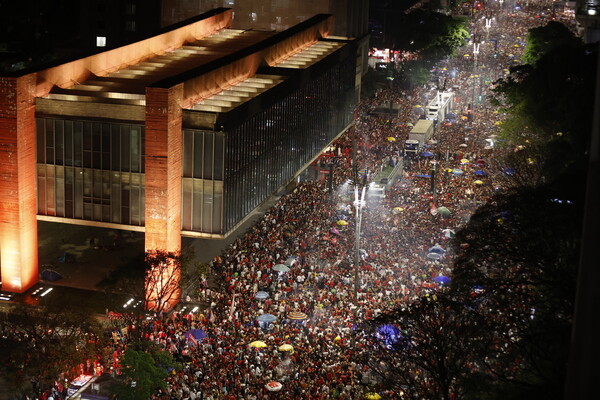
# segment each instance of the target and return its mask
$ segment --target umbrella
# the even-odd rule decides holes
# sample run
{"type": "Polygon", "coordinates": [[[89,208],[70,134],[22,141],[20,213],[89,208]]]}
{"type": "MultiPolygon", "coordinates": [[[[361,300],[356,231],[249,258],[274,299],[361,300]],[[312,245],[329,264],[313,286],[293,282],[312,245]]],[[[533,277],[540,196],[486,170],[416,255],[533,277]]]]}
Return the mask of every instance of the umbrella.
{"type": "Polygon", "coordinates": [[[446,116],[447,119],[456,119],[457,117],[458,116],[454,113],[448,113],[446,116]]]}
{"type": "Polygon", "coordinates": [[[422,152],[420,155],[424,157],[430,157],[434,156],[434,154],[430,152],[422,152]]]}
{"type": "Polygon", "coordinates": [[[469,160],[467,159],[461,159],[460,162],[461,164],[465,164],[469,163],[469,160]]]}
{"type": "Polygon", "coordinates": [[[61,274],[56,271],[48,269],[45,269],[40,275],[40,279],[42,280],[51,282],[59,280],[63,278],[61,274]]]}
{"type": "Polygon", "coordinates": [[[439,284],[449,284],[451,281],[452,280],[448,277],[440,275],[441,276],[437,276],[432,279],[435,282],[439,284]]]}
{"type": "Polygon", "coordinates": [[[379,400],[383,398],[377,393],[374,393],[370,392],[372,393],[368,393],[365,395],[365,399],[372,400],[379,400]]]}
{"type": "Polygon", "coordinates": [[[267,344],[265,342],[261,341],[254,341],[249,344],[250,347],[259,348],[263,348],[267,347],[267,344]]]}
{"type": "Polygon", "coordinates": [[[435,252],[432,252],[427,254],[427,258],[431,260],[437,260],[441,259],[442,256],[443,255],[435,252]]]}
{"type": "Polygon", "coordinates": [[[473,182],[474,184],[479,185],[483,184],[484,182],[480,180],[477,180],[473,182]]]}
{"type": "Polygon", "coordinates": [[[432,139],[431,138],[428,142],[428,144],[429,144],[433,145],[438,143],[436,140],[432,139]]]}
{"type": "Polygon", "coordinates": [[[391,142],[395,142],[397,140],[393,137],[387,137],[387,140],[391,142]]]}
{"type": "Polygon", "coordinates": [[[437,245],[430,248],[429,248],[428,252],[432,252],[436,253],[443,254],[447,251],[441,247],[442,246],[437,245]]]}
{"type": "Polygon", "coordinates": [[[405,124],[407,125],[405,126],[409,127],[413,127],[415,125],[409,122],[405,124]]]}
{"type": "Polygon", "coordinates": [[[345,226],[348,225],[348,222],[344,220],[339,220],[338,222],[337,220],[337,225],[341,226],[345,226]]]}
{"type": "MultiPolygon", "coordinates": [[[[287,258],[284,264],[285,265],[290,267],[297,263],[297,258],[299,257],[291,256],[287,258]]],[[[339,230],[337,233],[339,234],[339,230]]],[[[331,232],[334,233],[336,232],[331,232]]]]}
{"type": "Polygon", "coordinates": [[[303,320],[308,318],[307,314],[297,311],[293,311],[288,313],[288,318],[294,320],[303,320]]]}
{"type": "Polygon", "coordinates": [[[431,176],[427,174],[417,174],[416,177],[427,178],[431,178],[431,176]]]}
{"type": "Polygon", "coordinates": [[[464,174],[464,171],[460,169],[457,168],[452,170],[452,174],[456,175],[460,175],[464,174]]]}
{"type": "Polygon", "coordinates": [[[454,237],[455,235],[455,231],[451,229],[447,228],[442,230],[442,233],[444,233],[445,237],[449,239],[454,237]]]}
{"type": "Polygon", "coordinates": [[[506,167],[508,168],[503,168],[503,173],[509,176],[511,176],[515,174],[515,170],[512,168],[506,167]]]}
{"type": "Polygon", "coordinates": [[[481,170],[478,170],[474,171],[474,174],[479,176],[483,176],[487,175],[485,171],[481,170]]]}
{"type": "Polygon", "coordinates": [[[262,322],[272,322],[276,320],[277,318],[276,316],[266,313],[268,314],[263,314],[258,317],[257,316],[257,321],[262,322]]]}
{"type": "Polygon", "coordinates": [[[278,382],[274,381],[270,381],[272,382],[268,382],[265,386],[266,387],[268,391],[275,391],[273,392],[280,391],[282,388],[282,384],[278,382]]]}
{"type": "Polygon", "coordinates": [[[288,344],[283,344],[278,348],[280,352],[281,351],[293,351],[294,349],[292,345],[288,344]]]}
{"type": "Polygon", "coordinates": [[[444,217],[450,215],[451,213],[449,209],[445,207],[438,207],[437,210],[440,215],[444,217]]]}
{"type": "Polygon", "coordinates": [[[422,106],[420,105],[414,105],[414,108],[422,108],[422,106]]]}
{"type": "Polygon", "coordinates": [[[463,143],[458,146],[460,147],[464,147],[462,148],[467,147],[469,146],[465,143],[463,143]]]}
{"type": "Polygon", "coordinates": [[[271,268],[274,269],[272,270],[279,272],[289,272],[290,270],[291,269],[287,266],[283,264],[277,264],[271,268]]]}
{"type": "Polygon", "coordinates": [[[269,297],[269,293],[268,293],[264,291],[259,291],[253,296],[257,299],[261,299],[261,300],[265,299],[269,297]]]}
{"type": "Polygon", "coordinates": [[[392,210],[392,212],[393,214],[397,214],[401,213],[404,209],[401,207],[395,207],[392,210]]]}

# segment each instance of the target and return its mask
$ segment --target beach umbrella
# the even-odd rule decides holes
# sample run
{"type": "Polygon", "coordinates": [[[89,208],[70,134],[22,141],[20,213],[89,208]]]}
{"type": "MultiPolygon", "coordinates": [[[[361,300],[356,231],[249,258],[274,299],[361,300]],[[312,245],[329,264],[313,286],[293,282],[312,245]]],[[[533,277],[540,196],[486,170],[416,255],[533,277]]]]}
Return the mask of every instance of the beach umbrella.
{"type": "MultiPolygon", "coordinates": [[[[290,267],[294,265],[297,261],[298,257],[292,256],[291,256],[287,258],[284,264],[285,265],[290,267]]],[[[339,234],[339,231],[335,230],[337,231],[331,233],[335,233],[339,234]]]]}
{"type": "Polygon", "coordinates": [[[40,279],[44,280],[45,281],[53,282],[62,279],[63,277],[61,274],[56,271],[48,269],[45,269],[40,275],[40,279]]]}
{"type": "Polygon", "coordinates": [[[449,239],[454,237],[455,235],[455,231],[451,229],[447,228],[445,229],[443,229],[442,232],[445,236],[445,237],[449,239]]]}
{"type": "Polygon", "coordinates": [[[276,392],[281,390],[282,388],[282,384],[278,382],[274,381],[270,381],[272,382],[268,382],[265,386],[266,387],[268,391],[276,392]]]}
{"type": "Polygon", "coordinates": [[[264,291],[259,291],[253,296],[257,299],[259,299],[263,300],[269,297],[269,293],[268,293],[264,291]]]}
{"type": "Polygon", "coordinates": [[[290,270],[291,269],[287,266],[283,264],[277,264],[271,268],[274,269],[272,270],[279,272],[289,272],[290,270]]]}
{"type": "Polygon", "coordinates": [[[341,226],[345,226],[348,225],[348,222],[344,220],[338,220],[337,223],[337,225],[341,226]]]}
{"type": "Polygon", "coordinates": [[[460,169],[456,168],[456,169],[451,170],[452,174],[455,175],[460,175],[464,174],[464,171],[460,169]]]}
{"type": "Polygon", "coordinates": [[[257,317],[257,321],[262,322],[272,322],[276,320],[277,318],[277,317],[271,314],[265,313],[267,314],[261,314],[261,315],[257,317]]]}
{"type": "Polygon", "coordinates": [[[431,260],[437,261],[437,260],[441,259],[442,255],[442,254],[437,253],[433,252],[427,254],[427,258],[431,260]]]}
{"type": "Polygon", "coordinates": [[[442,246],[437,245],[428,249],[428,252],[432,252],[436,253],[443,254],[447,251],[441,247],[442,246]]]}
{"type": "Polygon", "coordinates": [[[441,206],[443,207],[438,207],[437,210],[440,216],[441,215],[443,217],[448,216],[451,214],[450,210],[448,208],[441,206]]]}
{"type": "Polygon", "coordinates": [[[294,320],[304,320],[308,318],[308,315],[302,312],[297,311],[293,311],[288,313],[288,318],[294,320]]]}
{"type": "Polygon", "coordinates": [[[387,137],[387,140],[390,142],[394,142],[397,140],[393,137],[387,137]]]}
{"type": "Polygon", "coordinates": [[[420,155],[424,157],[430,157],[434,156],[434,154],[430,152],[422,152],[420,155]]]}
{"type": "Polygon", "coordinates": [[[377,393],[370,392],[365,395],[365,399],[370,400],[379,400],[383,398],[377,393]]]}
{"type": "Polygon", "coordinates": [[[293,351],[294,349],[292,345],[288,344],[284,344],[280,346],[279,346],[278,350],[281,351],[293,351]]]}
{"type": "Polygon", "coordinates": [[[468,159],[464,158],[465,159],[461,159],[460,162],[462,164],[466,164],[470,162],[468,159]]]}
{"type": "Polygon", "coordinates": [[[477,180],[473,182],[474,184],[479,185],[483,184],[484,182],[480,180],[477,180]]]}
{"type": "Polygon", "coordinates": [[[487,175],[485,171],[481,170],[478,170],[474,171],[474,174],[479,176],[483,176],[487,175]]]}
{"type": "Polygon", "coordinates": [[[263,348],[267,347],[267,344],[265,342],[261,341],[254,341],[250,343],[249,346],[255,348],[263,348]]]}
{"type": "Polygon", "coordinates": [[[437,276],[432,279],[435,282],[439,284],[449,284],[451,283],[451,279],[448,277],[440,275],[441,276],[437,276]]]}

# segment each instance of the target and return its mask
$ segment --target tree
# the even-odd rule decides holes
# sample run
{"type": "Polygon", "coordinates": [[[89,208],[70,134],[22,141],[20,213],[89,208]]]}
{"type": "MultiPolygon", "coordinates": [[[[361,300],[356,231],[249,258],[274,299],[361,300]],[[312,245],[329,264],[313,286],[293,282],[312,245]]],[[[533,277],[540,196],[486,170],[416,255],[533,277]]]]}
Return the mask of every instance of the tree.
{"type": "Polygon", "coordinates": [[[391,324],[401,329],[401,337],[393,345],[381,340],[375,335],[371,336],[374,350],[367,362],[370,368],[381,376],[385,386],[410,399],[432,398],[445,400],[461,398],[464,393],[464,389],[461,383],[470,373],[479,353],[490,345],[484,341],[486,337],[483,333],[486,328],[485,320],[481,316],[462,304],[438,292],[435,296],[423,297],[418,301],[376,319],[372,325],[372,333],[377,332],[378,327],[384,324],[391,324]]]}
{"type": "Polygon", "coordinates": [[[134,347],[129,347],[125,352],[122,361],[124,378],[123,382],[113,385],[112,390],[119,400],[145,400],[150,398],[160,389],[167,389],[166,379],[170,370],[181,367],[174,362],[170,353],[159,349],[152,342],[143,342],[138,344],[137,349],[134,347]]]}
{"type": "Polygon", "coordinates": [[[524,51],[523,61],[527,64],[535,65],[542,56],[556,50],[559,51],[562,47],[569,48],[580,46],[582,41],[574,35],[566,26],[559,22],[555,21],[549,21],[547,25],[533,28],[530,29],[526,39],[527,44],[524,51]]]}
{"type": "MultiPolygon", "coordinates": [[[[6,355],[0,368],[13,393],[31,393],[30,378],[44,384],[52,384],[63,372],[72,376],[79,375],[81,365],[87,366],[87,361],[93,361],[101,354],[101,350],[105,342],[102,328],[98,320],[86,310],[66,305],[51,303],[45,306],[35,306],[20,304],[14,305],[0,313],[0,323],[2,334],[0,341],[0,353],[6,355]]],[[[84,371],[90,373],[94,371],[84,371]]]]}

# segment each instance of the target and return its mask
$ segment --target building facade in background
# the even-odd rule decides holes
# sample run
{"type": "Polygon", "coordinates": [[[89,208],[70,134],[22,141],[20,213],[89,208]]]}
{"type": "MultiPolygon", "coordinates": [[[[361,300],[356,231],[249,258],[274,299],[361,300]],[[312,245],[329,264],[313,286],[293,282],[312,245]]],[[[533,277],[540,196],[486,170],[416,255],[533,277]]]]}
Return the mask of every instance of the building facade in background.
{"type": "Polygon", "coordinates": [[[71,223],[145,232],[145,248],[173,251],[180,248],[182,236],[224,238],[277,189],[295,179],[297,172],[312,161],[351,121],[355,97],[357,39],[332,37],[333,16],[318,14],[282,32],[234,29],[232,9],[217,9],[176,25],[156,36],[42,70],[25,71],[0,78],[0,195],[0,223],[2,290],[23,292],[37,282],[37,220],[71,223]]]}

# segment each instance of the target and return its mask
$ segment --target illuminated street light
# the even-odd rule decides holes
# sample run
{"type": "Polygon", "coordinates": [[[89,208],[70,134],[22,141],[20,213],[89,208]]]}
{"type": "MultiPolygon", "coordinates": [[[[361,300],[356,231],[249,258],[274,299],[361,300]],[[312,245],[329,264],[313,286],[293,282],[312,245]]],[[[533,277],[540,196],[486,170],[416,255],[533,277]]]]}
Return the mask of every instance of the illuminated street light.
{"type": "Polygon", "coordinates": [[[360,237],[362,218],[362,210],[366,203],[365,199],[366,187],[363,187],[361,194],[359,198],[359,191],[357,186],[355,186],[355,199],[354,204],[356,211],[355,243],[355,249],[354,292],[354,301],[356,306],[358,306],[358,297],[359,275],[360,253],[360,237]]]}

